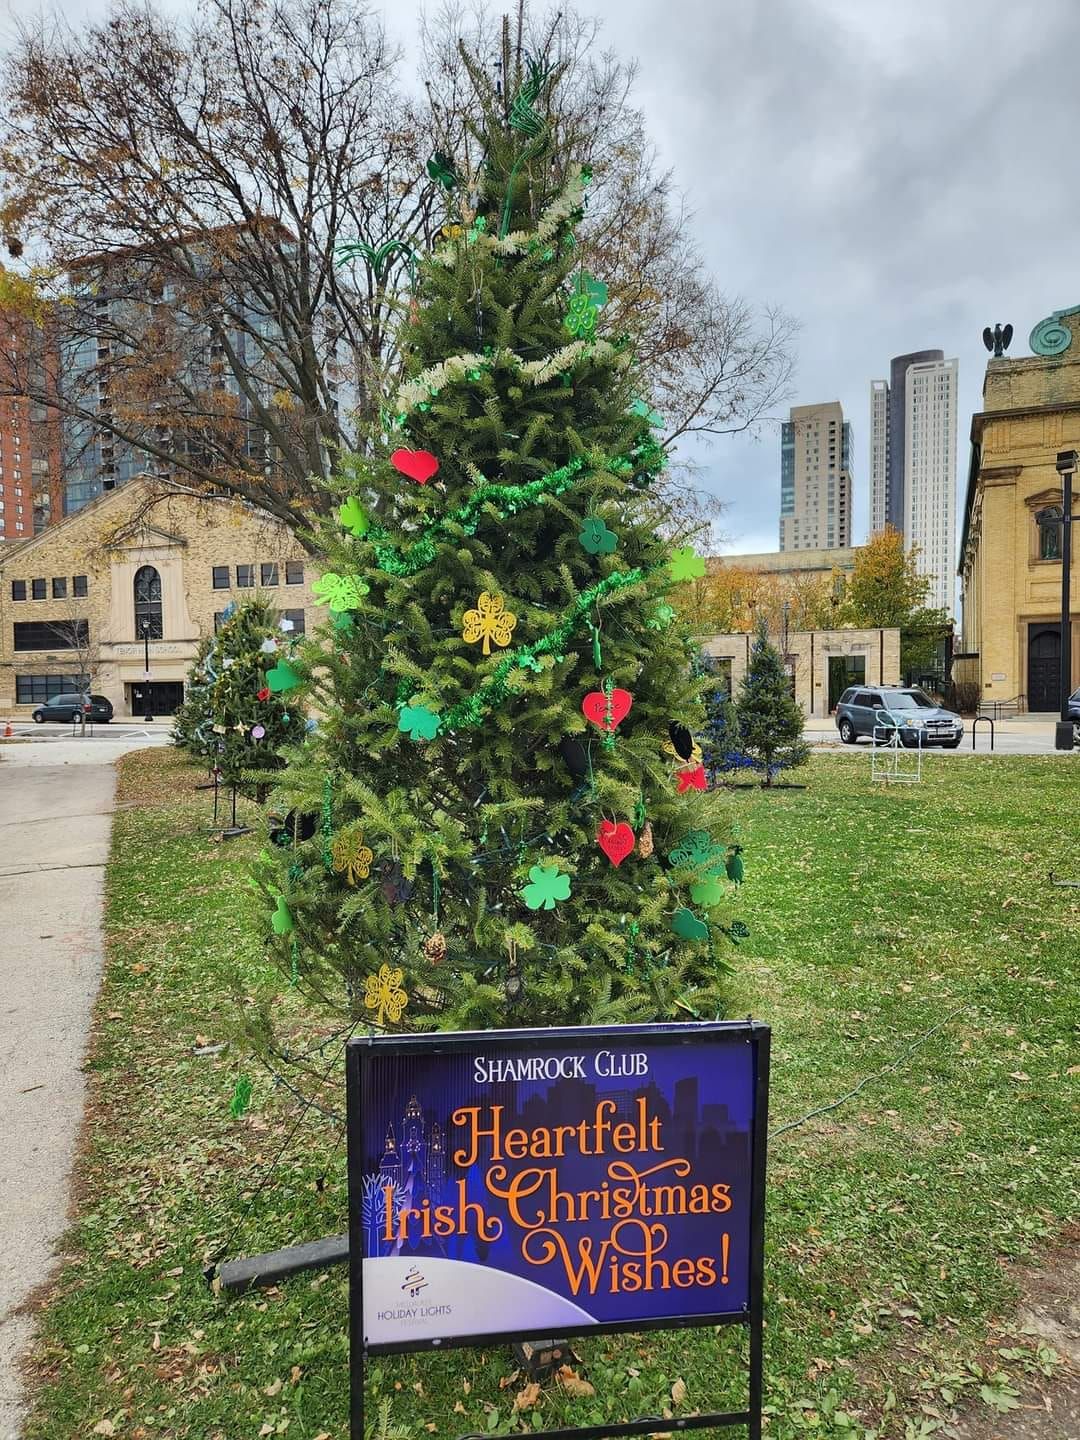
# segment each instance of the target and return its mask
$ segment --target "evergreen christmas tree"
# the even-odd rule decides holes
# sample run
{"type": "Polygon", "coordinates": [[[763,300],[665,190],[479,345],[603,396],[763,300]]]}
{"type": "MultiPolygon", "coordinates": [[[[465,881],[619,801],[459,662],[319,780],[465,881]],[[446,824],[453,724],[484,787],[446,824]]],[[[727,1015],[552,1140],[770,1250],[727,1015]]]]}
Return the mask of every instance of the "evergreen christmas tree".
{"type": "Polygon", "coordinates": [[[768,639],[763,623],[758,630],[752,650],[750,664],[741,684],[736,709],[740,748],[765,775],[765,785],[771,785],[779,770],[798,766],[808,762],[809,750],[803,739],[804,718],[801,708],[791,693],[791,684],[780,654],[768,639]]]}
{"type": "Polygon", "coordinates": [[[752,765],[753,761],[742,750],[735,705],[727,687],[716,683],[716,678],[704,670],[710,684],[704,695],[704,725],[700,736],[703,762],[710,782],[716,783],[720,777],[752,765]]]}
{"type": "Polygon", "coordinates": [[[170,737],[175,745],[186,750],[194,756],[208,759],[216,754],[217,746],[211,728],[214,722],[211,706],[213,684],[206,668],[206,663],[214,644],[214,635],[206,635],[200,638],[193,661],[186,680],[184,700],[175,713],[170,737]]]}
{"type": "Polygon", "coordinates": [[[651,490],[665,459],[628,343],[598,335],[607,287],[579,269],[573,232],[585,208],[589,173],[580,167],[552,194],[544,106],[552,78],[532,65],[509,105],[476,76],[486,114],[483,169],[466,184],[445,155],[433,158],[453,211],[432,254],[420,260],[416,294],[402,335],[409,370],[367,455],[342,466],[339,522],[324,535],[326,572],[314,588],[331,613],[321,648],[304,647],[297,668],[322,721],[275,791],[275,802],[296,817],[279,850],[259,866],[281,963],[305,991],[361,1022],[385,1028],[464,1028],[716,1016],[727,943],[746,932],[731,916],[723,823],[691,736],[702,715],[689,633],[666,597],[705,568],[690,546],[661,538],[663,510],[651,490]]]}
{"type": "Polygon", "coordinates": [[[223,783],[262,800],[273,777],[284,765],[282,748],[300,743],[305,734],[305,711],[297,696],[287,698],[268,685],[265,671],[272,662],[288,668],[291,643],[273,606],[261,596],[227,607],[224,619],[205,656],[202,667],[203,681],[192,700],[194,721],[196,705],[203,713],[191,731],[195,744],[207,746],[203,752],[221,769],[223,783]]]}

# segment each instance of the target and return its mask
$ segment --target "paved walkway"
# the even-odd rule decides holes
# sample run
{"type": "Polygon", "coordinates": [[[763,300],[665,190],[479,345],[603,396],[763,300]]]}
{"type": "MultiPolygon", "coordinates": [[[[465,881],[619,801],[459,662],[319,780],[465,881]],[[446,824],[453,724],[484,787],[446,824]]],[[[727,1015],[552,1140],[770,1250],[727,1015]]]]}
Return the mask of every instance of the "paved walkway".
{"type": "Polygon", "coordinates": [[[0,1108],[4,1117],[0,1172],[0,1440],[17,1440],[22,1423],[18,1362],[32,1335],[32,1318],[20,1310],[50,1272],[57,1242],[67,1224],[70,1170],[83,1111],[82,1063],[102,959],[101,913],[104,867],[108,853],[117,755],[148,740],[118,735],[108,742],[59,739],[50,742],[0,745],[0,1048],[0,1108]]]}

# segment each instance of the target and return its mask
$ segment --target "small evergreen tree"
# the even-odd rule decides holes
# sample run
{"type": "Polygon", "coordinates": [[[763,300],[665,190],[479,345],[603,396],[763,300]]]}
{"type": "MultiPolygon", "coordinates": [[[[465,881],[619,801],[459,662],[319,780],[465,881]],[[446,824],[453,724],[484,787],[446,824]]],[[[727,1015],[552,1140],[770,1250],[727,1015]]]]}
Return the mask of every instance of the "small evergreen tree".
{"type": "Polygon", "coordinates": [[[776,774],[781,768],[792,768],[806,763],[810,752],[803,739],[804,720],[802,709],[792,695],[790,681],[779,652],[768,640],[764,623],[758,628],[748,669],[741,683],[736,708],[736,713],[740,748],[764,774],[766,785],[771,785],[776,774]]]}
{"type": "Polygon", "coordinates": [[[585,206],[589,174],[574,166],[563,189],[552,191],[548,122],[540,113],[552,80],[533,65],[515,97],[503,97],[476,74],[487,112],[480,173],[461,182],[446,157],[436,157],[455,208],[433,255],[420,260],[416,304],[402,335],[409,371],[366,455],[343,464],[340,521],[322,535],[327,570],[314,587],[332,614],[320,649],[305,650],[299,666],[323,721],[276,787],[275,802],[298,819],[295,841],[260,865],[281,964],[308,995],[379,1028],[476,1028],[715,1015],[722,1004],[723,938],[742,935],[730,919],[724,818],[691,748],[702,718],[689,629],[667,601],[677,585],[705,570],[690,547],[661,538],[665,512],[652,490],[665,459],[628,345],[597,333],[607,287],[580,270],[573,232],[585,206]]]}
{"type": "Polygon", "coordinates": [[[201,636],[196,649],[196,654],[186,680],[184,700],[175,713],[170,737],[173,743],[196,757],[209,758],[216,754],[217,746],[211,728],[214,722],[211,706],[212,683],[206,669],[206,663],[214,644],[214,634],[201,636]]]}
{"type": "Polygon", "coordinates": [[[742,749],[734,701],[727,686],[715,684],[715,677],[710,677],[713,683],[704,696],[705,717],[700,739],[703,761],[709,780],[715,784],[721,776],[732,773],[753,763],[742,749]]]}
{"type": "Polygon", "coordinates": [[[212,642],[202,665],[207,684],[205,696],[209,711],[210,726],[203,720],[193,733],[209,739],[208,751],[222,771],[223,783],[262,800],[273,775],[284,767],[283,747],[301,742],[305,733],[305,710],[298,696],[275,692],[267,683],[265,671],[276,663],[287,666],[292,644],[269,600],[259,596],[227,609],[226,616],[212,642]]]}

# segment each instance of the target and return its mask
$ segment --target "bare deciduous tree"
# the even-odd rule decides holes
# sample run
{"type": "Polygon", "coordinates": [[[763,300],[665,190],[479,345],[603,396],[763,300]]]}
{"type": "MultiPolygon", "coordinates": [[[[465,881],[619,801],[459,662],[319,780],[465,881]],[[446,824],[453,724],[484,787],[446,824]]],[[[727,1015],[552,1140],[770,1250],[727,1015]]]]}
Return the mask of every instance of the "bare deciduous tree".
{"type": "Polygon", "coordinates": [[[609,281],[612,299],[604,323],[633,337],[665,418],[669,444],[688,434],[718,435],[756,425],[783,394],[790,374],[791,321],[720,294],[689,237],[688,217],[655,159],[631,96],[636,69],[597,47],[596,23],[566,10],[558,17],[520,7],[513,27],[503,27],[495,11],[443,8],[424,31],[426,93],[409,98],[380,25],[354,0],[204,0],[184,23],[150,6],[122,0],[105,22],[73,31],[52,22],[24,31],[7,63],[0,128],[0,226],[33,282],[30,296],[10,277],[0,299],[53,308],[62,338],[58,363],[46,367],[23,347],[0,355],[0,391],[52,402],[51,368],[67,423],[69,468],[84,450],[121,481],[137,470],[159,474],[162,490],[240,497],[303,533],[340,451],[362,445],[401,369],[396,337],[415,266],[445,217],[445,194],[425,167],[434,150],[448,152],[462,177],[480,165],[468,130],[476,104],[460,42],[501,82],[508,105],[529,56],[560,67],[548,164],[584,158],[595,172],[582,260],[609,281]],[[364,246],[342,264],[341,244],[358,239],[364,246]]]}

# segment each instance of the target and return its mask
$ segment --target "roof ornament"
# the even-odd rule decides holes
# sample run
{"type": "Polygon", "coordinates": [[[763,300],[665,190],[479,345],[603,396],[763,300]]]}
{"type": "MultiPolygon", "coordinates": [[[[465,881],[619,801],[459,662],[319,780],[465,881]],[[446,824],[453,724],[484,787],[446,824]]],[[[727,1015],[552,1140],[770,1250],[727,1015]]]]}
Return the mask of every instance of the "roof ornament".
{"type": "Polygon", "coordinates": [[[1055,311],[1036,325],[1030,334],[1029,344],[1033,353],[1048,356],[1054,356],[1062,353],[1070,348],[1072,341],[1072,331],[1064,322],[1066,317],[1080,315],[1080,305],[1055,311]]]}
{"type": "Polygon", "coordinates": [[[1013,326],[1007,323],[1004,327],[996,323],[993,329],[986,327],[983,332],[983,341],[987,350],[992,352],[994,358],[1002,358],[1009,346],[1013,337],[1013,326]]]}

